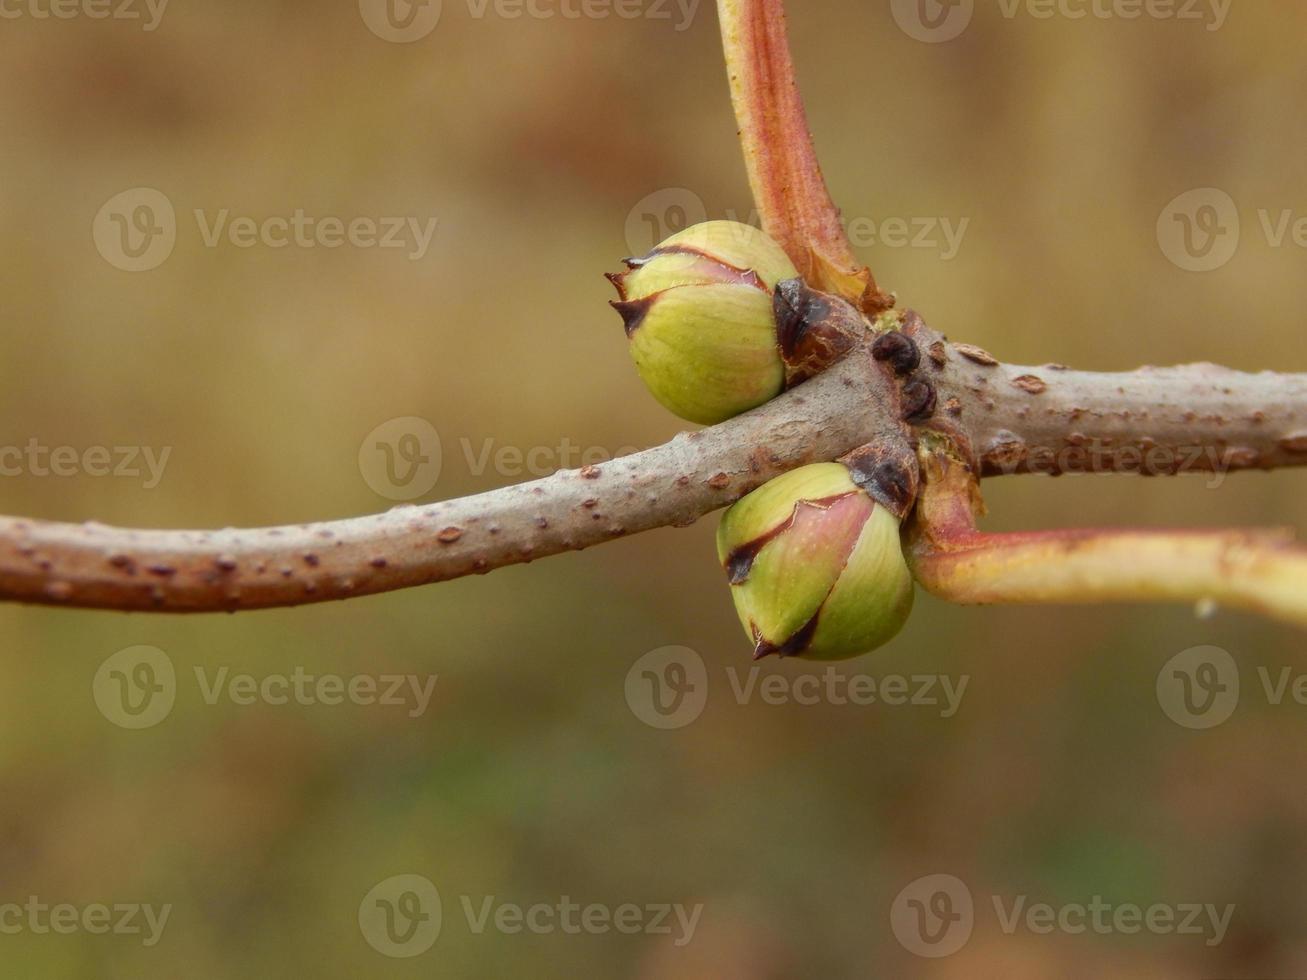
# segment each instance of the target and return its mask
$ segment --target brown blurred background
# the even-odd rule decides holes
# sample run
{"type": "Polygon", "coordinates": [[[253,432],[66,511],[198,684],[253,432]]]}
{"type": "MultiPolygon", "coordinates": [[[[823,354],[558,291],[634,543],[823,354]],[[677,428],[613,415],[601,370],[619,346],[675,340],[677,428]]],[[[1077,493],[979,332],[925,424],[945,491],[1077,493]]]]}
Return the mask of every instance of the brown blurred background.
{"type": "MultiPolygon", "coordinates": [[[[27,910],[0,916],[0,963],[8,976],[635,977],[1307,977],[1306,706],[1267,697],[1258,671],[1307,671],[1302,634],[1233,613],[1200,620],[1189,608],[957,609],[923,596],[902,636],[874,656],[837,666],[838,677],[935,675],[967,685],[959,706],[768,702],[749,683],[748,650],[712,554],[714,518],[479,578],[304,610],[184,618],[0,607],[0,903],[171,905],[161,935],[40,932],[27,910]],[[427,708],[205,700],[222,667],[227,675],[438,676],[427,708]],[[1004,929],[999,903],[1235,906],[1224,935],[1004,929]],[[473,927],[486,895],[494,906],[703,904],[693,935],[598,932],[473,927]],[[951,957],[921,959],[890,926],[895,896],[928,873],[963,881],[975,901],[973,935],[951,957]],[[1201,644],[1229,651],[1243,684],[1237,710],[1215,727],[1190,729],[1168,717],[1157,676],[1175,654],[1201,644]],[[105,659],[136,644],[160,648],[175,669],[173,709],[149,728],[123,728],[93,695],[105,659]],[[359,916],[377,884],[407,873],[432,881],[444,902],[440,938],[402,959],[359,916]],[[667,730],[642,721],[640,657],[665,645],[691,648],[703,662],[697,719],[667,730]]],[[[167,4],[156,20],[141,0],[125,8],[142,18],[47,17],[47,0],[7,0],[0,26],[0,447],[172,447],[161,476],[41,475],[25,461],[0,476],[0,511],[48,518],[169,527],[273,524],[364,513],[391,507],[358,460],[363,438],[391,418],[423,417],[440,433],[443,466],[425,501],[527,479],[514,450],[544,473],[572,445],[602,456],[663,441],[681,427],[641,389],[600,274],[687,219],[750,213],[711,4],[444,1],[442,10],[283,1],[167,4]],[[227,215],[437,219],[429,248],[207,245],[204,227],[227,215]],[[148,271],[126,272],[111,231],[136,230],[137,206],[101,208],[132,188],[153,188],[175,208],[175,249],[148,271]]],[[[794,53],[828,180],[847,217],[889,234],[860,248],[879,278],[939,328],[1010,360],[1102,369],[1209,359],[1245,369],[1307,370],[1304,248],[1272,235],[1284,212],[1307,218],[1302,172],[1305,6],[1267,0],[1145,8],[1122,2],[976,3],[972,20],[945,44],[913,37],[911,3],[832,1],[791,6],[794,53]],[[1210,272],[1182,270],[1157,232],[1168,203],[1196,187],[1223,191],[1238,209],[1238,250],[1210,272]],[[937,223],[918,248],[895,241],[893,219],[937,223]],[[950,251],[940,221],[964,234],[950,251]]],[[[1020,478],[986,484],[992,526],[1307,524],[1307,473],[1229,479],[1020,478]]],[[[820,666],[769,662],[758,676],[825,676],[820,666]]],[[[927,16],[967,15],[925,0],[927,16]]]]}

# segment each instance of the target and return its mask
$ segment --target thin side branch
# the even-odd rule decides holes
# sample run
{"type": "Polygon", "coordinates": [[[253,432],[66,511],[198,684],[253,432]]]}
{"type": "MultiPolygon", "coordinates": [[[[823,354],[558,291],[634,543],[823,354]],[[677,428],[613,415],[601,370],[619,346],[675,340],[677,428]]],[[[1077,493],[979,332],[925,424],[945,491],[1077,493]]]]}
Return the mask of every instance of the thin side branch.
{"type": "Polygon", "coordinates": [[[873,314],[891,307],[895,300],[878,288],[869,270],[857,261],[826,185],[814,149],[790,55],[783,0],[718,0],[719,18],[731,93],[750,184],[764,230],[781,244],[809,285],[843,297],[865,312],[873,314]]]}
{"type": "Polygon", "coordinates": [[[942,453],[927,453],[923,461],[923,490],[909,535],[909,563],[920,584],[937,597],[962,604],[1145,602],[1214,603],[1266,615],[1299,626],[1307,626],[1307,550],[1295,546],[1292,530],[1245,530],[1079,529],[997,534],[977,531],[974,519],[974,480],[964,465],[942,453]]]}

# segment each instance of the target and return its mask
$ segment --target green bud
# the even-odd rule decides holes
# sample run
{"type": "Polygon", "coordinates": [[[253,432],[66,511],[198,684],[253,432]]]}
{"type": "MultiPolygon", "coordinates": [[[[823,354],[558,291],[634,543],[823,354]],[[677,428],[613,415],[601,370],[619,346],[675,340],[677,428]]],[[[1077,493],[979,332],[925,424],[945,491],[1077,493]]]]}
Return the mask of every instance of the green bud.
{"type": "Polygon", "coordinates": [[[683,419],[712,425],[762,404],[784,390],[786,376],[773,309],[773,295],[778,283],[799,275],[783,250],[760,230],[737,222],[712,220],[672,235],[643,258],[626,260],[628,272],[609,276],[621,298],[612,304],[623,317],[633,359],[643,381],[659,402],[683,419]]]}
{"type": "Polygon", "coordinates": [[[913,602],[913,582],[902,553],[898,517],[854,482],[842,462],[807,465],[777,477],[738,501],[725,513],[717,534],[718,556],[728,574],[738,615],[755,646],[755,659],[771,653],[821,660],[845,659],[870,651],[895,636],[908,617],[913,602]]]}

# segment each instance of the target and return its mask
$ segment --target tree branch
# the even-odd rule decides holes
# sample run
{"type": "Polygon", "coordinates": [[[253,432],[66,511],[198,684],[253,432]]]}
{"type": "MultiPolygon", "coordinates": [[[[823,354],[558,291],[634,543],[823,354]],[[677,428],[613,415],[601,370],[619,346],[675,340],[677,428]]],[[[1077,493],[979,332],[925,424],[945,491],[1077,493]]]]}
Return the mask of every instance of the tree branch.
{"type": "MultiPolygon", "coordinates": [[[[919,436],[925,473],[907,531],[914,570],[926,588],[955,601],[1088,601],[1129,598],[1213,598],[1307,625],[1307,556],[1279,532],[1066,531],[1011,535],[982,534],[975,527],[979,477],[1009,473],[1124,472],[1164,474],[1307,464],[1307,375],[1243,374],[1208,364],[1107,374],[1005,365],[974,347],[950,344],[910,313],[879,318],[877,327],[899,327],[817,376],[749,413],[620,460],[474,496],[341,521],[262,529],[207,531],[135,530],[0,517],[0,599],[80,607],[189,612],[288,606],[376,593],[483,572],[661,526],[689,524],[795,465],[844,457],[872,465],[892,446],[913,465],[908,437],[919,436]]],[[[749,177],[766,231],[784,247],[808,285],[844,298],[870,317],[894,305],[854,256],[819,168],[790,59],[782,0],[718,0],[724,50],[749,177]]],[[[914,469],[899,482],[905,514],[918,490],[914,469]]]]}
{"type": "MultiPolygon", "coordinates": [[[[689,524],[791,467],[835,458],[861,445],[902,438],[902,394],[890,371],[860,349],[829,370],[753,411],[708,429],[679,435],[666,444],[603,464],[443,503],[400,507],[375,516],[275,528],[211,531],[139,530],[0,517],[0,599],[68,606],[174,612],[220,611],[296,605],[388,591],[472,574],[586,547],[655,527],[689,524]]],[[[959,447],[977,446],[987,473],[1040,471],[1028,463],[1002,467],[990,448],[1002,431],[1025,446],[1084,447],[1080,439],[1101,439],[1118,449],[1097,455],[1073,451],[1058,458],[1062,472],[1136,470],[1122,446],[1149,444],[1158,458],[1213,446],[1193,467],[1214,459],[1228,467],[1307,464],[1307,376],[1247,375],[1207,365],[1113,375],[995,365],[966,345],[949,345],[909,312],[903,328],[921,344],[924,374],[936,391],[934,416],[920,427],[940,431],[959,447]],[[1048,380],[1037,395],[1015,381],[1028,373],[1048,380]]]]}
{"type": "Polygon", "coordinates": [[[935,427],[966,442],[973,466],[984,476],[1030,473],[1107,472],[1171,475],[1179,473],[1213,473],[1307,465],[1307,375],[1266,372],[1248,374],[1208,363],[1110,373],[1074,371],[1060,365],[1030,367],[1001,363],[977,347],[948,343],[909,311],[904,329],[922,348],[938,395],[935,427]]]}
{"type": "Polygon", "coordinates": [[[99,525],[0,518],[0,599],[68,606],[174,612],[228,611],[304,604],[392,590],[484,572],[662,526],[687,525],[786,470],[805,463],[832,459],[867,441],[898,435],[897,395],[891,378],[866,355],[847,359],[824,374],[757,409],[709,429],[681,434],[663,445],[597,466],[559,472],[543,479],[437,504],[399,507],[375,516],[284,527],[211,531],[128,530],[99,525]]]}

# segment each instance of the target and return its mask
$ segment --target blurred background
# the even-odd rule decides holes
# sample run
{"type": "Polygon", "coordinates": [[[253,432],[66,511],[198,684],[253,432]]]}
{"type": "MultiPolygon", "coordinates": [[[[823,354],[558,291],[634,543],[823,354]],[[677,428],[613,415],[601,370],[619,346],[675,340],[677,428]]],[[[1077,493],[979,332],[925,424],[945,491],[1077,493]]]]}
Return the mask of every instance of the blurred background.
{"type": "MultiPolygon", "coordinates": [[[[905,632],[876,655],[830,668],[773,660],[754,670],[712,549],[714,517],[492,575],[326,606],[190,619],[0,606],[0,963],[8,976],[635,977],[1307,977],[1307,746],[1292,683],[1307,667],[1302,634],[1238,614],[1167,607],[961,609],[923,595],[905,632]],[[1172,659],[1193,648],[1241,687],[1216,715],[1187,715],[1169,688],[1172,659]],[[296,676],[406,680],[399,704],[266,694],[296,676]],[[1095,899],[1114,909],[1164,907],[1148,928],[1073,926],[1095,899]],[[159,701],[113,700],[146,645],[159,701]],[[1224,927],[1185,917],[1187,906],[1234,907],[1224,927]],[[889,685],[872,703],[850,703],[849,683],[889,685]],[[1021,910],[1041,903],[1064,915],[1050,930],[1021,910]],[[141,906],[132,922],[99,918],[98,906],[141,906]],[[923,909],[941,917],[915,940],[905,923],[923,909]]],[[[280,0],[173,3],[7,0],[0,24],[0,395],[0,511],[51,519],[165,527],[279,524],[381,511],[398,499],[359,451],[375,429],[424,419],[439,438],[439,472],[423,471],[417,501],[469,494],[664,441],[683,427],[641,389],[601,273],[691,220],[751,214],[711,4],[686,0],[453,0],[422,6],[280,0]]],[[[791,7],[794,52],[824,170],[865,261],[934,327],[1014,361],[1102,370],[1207,359],[1243,369],[1307,371],[1303,169],[1306,6],[1261,0],[1169,4],[830,0],[791,7]]],[[[1307,472],[1147,480],[1125,477],[1009,478],[986,483],[991,526],[1307,524],[1307,472]]]]}

